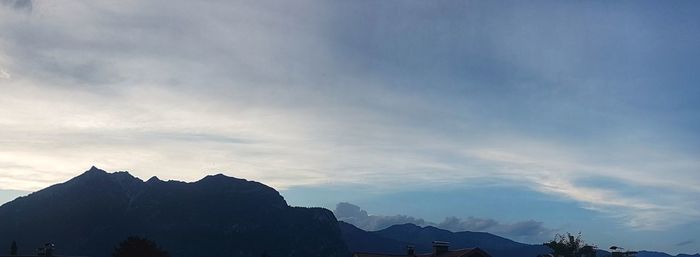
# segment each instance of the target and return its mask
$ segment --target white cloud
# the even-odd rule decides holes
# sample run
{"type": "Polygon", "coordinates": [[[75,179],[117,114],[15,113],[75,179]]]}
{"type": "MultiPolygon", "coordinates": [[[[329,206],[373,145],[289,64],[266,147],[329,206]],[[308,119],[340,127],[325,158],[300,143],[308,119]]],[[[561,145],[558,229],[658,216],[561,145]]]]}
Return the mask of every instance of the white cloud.
{"type": "MultiPolygon", "coordinates": [[[[571,155],[572,151],[552,146],[535,145],[521,142],[525,147],[512,147],[508,150],[478,149],[469,152],[468,156],[474,156],[489,163],[497,173],[492,175],[523,185],[527,185],[534,190],[579,202],[586,208],[607,213],[623,220],[629,226],[640,229],[662,229],[700,219],[700,210],[685,204],[697,194],[696,175],[687,173],[681,168],[673,169],[673,165],[668,166],[675,174],[664,173],[647,169],[657,165],[655,160],[649,161],[643,158],[634,163],[628,163],[616,165],[592,165],[571,155]],[[621,182],[614,185],[581,185],[577,182],[584,179],[605,179],[621,182]],[[624,193],[625,186],[642,192],[665,193],[667,197],[661,198],[650,197],[650,194],[624,193]],[[686,176],[687,180],[679,179],[686,176]]],[[[637,157],[646,156],[635,151],[637,157]]]]}

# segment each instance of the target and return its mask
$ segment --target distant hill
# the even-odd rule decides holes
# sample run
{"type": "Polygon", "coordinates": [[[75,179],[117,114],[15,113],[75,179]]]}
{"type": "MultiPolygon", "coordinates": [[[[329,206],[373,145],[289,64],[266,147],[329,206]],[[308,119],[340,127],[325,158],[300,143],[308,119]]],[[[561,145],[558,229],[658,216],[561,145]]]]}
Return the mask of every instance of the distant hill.
{"type": "MultiPolygon", "coordinates": [[[[429,226],[423,227],[412,224],[405,224],[395,225],[379,231],[365,231],[343,221],[338,221],[344,239],[349,249],[353,252],[366,252],[396,254],[402,255],[406,253],[406,246],[413,245],[418,253],[427,253],[432,251],[432,241],[445,241],[450,242],[450,249],[478,247],[485,250],[494,257],[533,257],[551,252],[548,247],[541,245],[533,245],[516,242],[506,238],[483,232],[454,232],[429,226]]],[[[675,256],[660,252],[640,251],[637,257],[700,257],[700,254],[691,255],[681,254],[675,256]]],[[[597,256],[602,257],[610,256],[610,253],[604,250],[597,250],[597,256]]]]}
{"type": "Polygon", "coordinates": [[[97,257],[108,257],[120,241],[131,235],[144,236],[155,241],[175,257],[222,256],[260,256],[265,253],[273,257],[281,256],[298,257],[332,257],[349,255],[340,233],[336,218],[327,209],[290,207],[277,191],[260,183],[220,175],[208,176],[199,181],[191,183],[172,181],[162,181],[154,177],[145,182],[125,172],[109,173],[94,167],[83,174],[67,182],[50,187],[0,206],[0,245],[9,245],[12,240],[17,241],[21,254],[33,254],[35,248],[46,242],[55,242],[58,254],[83,255],[97,257]]]}
{"type": "Polygon", "coordinates": [[[378,234],[372,232],[368,232],[358,228],[351,224],[340,221],[339,226],[342,232],[342,236],[348,247],[348,248],[354,252],[388,253],[400,254],[405,252],[405,247],[413,243],[402,241],[384,237],[378,234]]]}
{"type": "Polygon", "coordinates": [[[407,245],[414,245],[417,253],[423,253],[432,251],[432,241],[449,241],[451,249],[478,247],[485,250],[494,257],[510,257],[535,256],[549,252],[549,248],[542,245],[532,245],[520,243],[508,239],[484,232],[452,232],[430,226],[422,227],[412,224],[395,225],[382,230],[370,232],[364,231],[350,224],[341,221],[340,226],[343,237],[351,251],[356,252],[380,252],[394,254],[405,254],[407,245]]]}
{"type": "MultiPolygon", "coordinates": [[[[673,257],[675,256],[665,253],[661,252],[649,251],[639,251],[639,254],[638,252],[637,257],[673,257]]],[[[674,257],[699,257],[700,257],[700,253],[697,253],[692,255],[686,254],[679,254],[674,257]]]]}

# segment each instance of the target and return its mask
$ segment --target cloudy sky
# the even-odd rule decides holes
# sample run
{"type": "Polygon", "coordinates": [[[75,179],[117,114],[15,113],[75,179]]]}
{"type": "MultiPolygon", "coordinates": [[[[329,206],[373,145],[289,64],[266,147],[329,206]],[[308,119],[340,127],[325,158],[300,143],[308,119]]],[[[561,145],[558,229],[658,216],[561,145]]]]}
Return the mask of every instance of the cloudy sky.
{"type": "Polygon", "coordinates": [[[582,232],[586,240],[603,248],[614,244],[629,248],[694,253],[700,251],[700,93],[698,70],[700,66],[700,6],[697,2],[589,1],[508,1],[335,1],[121,0],[0,0],[0,202],[72,178],[93,165],[110,171],[127,170],[136,176],[193,181],[213,172],[260,181],[279,189],[291,204],[337,209],[336,214],[365,228],[376,229],[407,221],[446,228],[486,231],[537,244],[559,232],[582,232]]]}

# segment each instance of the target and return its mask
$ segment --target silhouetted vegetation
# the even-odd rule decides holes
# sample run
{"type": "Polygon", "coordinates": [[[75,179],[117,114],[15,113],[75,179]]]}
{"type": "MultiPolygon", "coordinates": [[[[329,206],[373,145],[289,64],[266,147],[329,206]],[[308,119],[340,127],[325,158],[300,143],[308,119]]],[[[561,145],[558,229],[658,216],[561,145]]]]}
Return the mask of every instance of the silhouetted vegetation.
{"type": "Polygon", "coordinates": [[[129,237],[124,241],[117,247],[111,257],[169,257],[168,252],[162,249],[153,241],[144,238],[138,237],[129,237]]]}
{"type": "Polygon", "coordinates": [[[17,255],[18,249],[18,247],[16,241],[13,241],[11,244],[10,251],[10,255],[14,256],[17,255]]]}
{"type": "Polygon", "coordinates": [[[556,257],[577,257],[581,256],[588,257],[595,257],[595,247],[587,244],[583,241],[580,233],[575,237],[569,233],[565,235],[559,234],[555,235],[555,238],[551,241],[544,243],[545,246],[549,247],[552,251],[552,255],[556,257]]]}

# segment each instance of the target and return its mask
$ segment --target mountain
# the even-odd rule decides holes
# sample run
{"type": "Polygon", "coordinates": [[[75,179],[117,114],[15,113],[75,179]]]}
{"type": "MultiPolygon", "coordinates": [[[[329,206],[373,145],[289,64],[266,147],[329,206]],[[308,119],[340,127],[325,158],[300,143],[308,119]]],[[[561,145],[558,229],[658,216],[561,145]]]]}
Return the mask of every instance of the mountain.
{"type": "Polygon", "coordinates": [[[340,226],[343,237],[350,250],[354,252],[379,252],[393,254],[405,254],[407,245],[413,245],[418,253],[426,253],[432,251],[432,241],[445,241],[450,242],[450,249],[478,247],[485,250],[494,257],[517,257],[530,256],[534,257],[540,254],[548,253],[549,249],[542,245],[533,245],[525,244],[484,232],[453,232],[433,227],[432,226],[422,227],[412,224],[408,224],[394,225],[383,230],[368,232],[360,229],[350,224],[341,221],[340,226]]]}
{"type": "MultiPolygon", "coordinates": [[[[422,227],[412,224],[404,224],[394,225],[382,230],[374,231],[365,231],[343,221],[338,221],[342,236],[351,252],[383,253],[405,255],[406,251],[406,246],[410,245],[414,246],[417,253],[427,253],[432,251],[432,241],[445,241],[450,242],[450,248],[454,249],[478,247],[486,251],[494,257],[533,257],[551,252],[548,247],[541,245],[533,245],[516,242],[506,238],[483,232],[454,232],[430,226],[422,227]]],[[[639,251],[637,257],[700,257],[700,254],[689,255],[685,254],[679,254],[675,256],[660,252],[644,251],[639,251]]],[[[602,257],[610,256],[610,252],[603,250],[597,250],[597,256],[602,257]]]]}
{"type": "Polygon", "coordinates": [[[94,167],[83,174],[64,183],[52,186],[0,206],[0,246],[17,240],[21,254],[33,254],[36,247],[50,241],[56,244],[58,254],[80,255],[98,257],[108,257],[118,243],[131,235],[143,236],[155,241],[175,257],[222,256],[260,256],[264,254],[275,257],[319,256],[329,257],[349,255],[333,213],[325,209],[290,207],[277,191],[260,183],[220,175],[208,176],[196,182],[162,181],[155,177],[145,182],[125,172],[109,173],[94,167]]]}
{"type": "Polygon", "coordinates": [[[372,232],[368,232],[358,228],[351,224],[339,220],[339,226],[344,240],[349,249],[355,252],[384,253],[404,253],[406,246],[413,244],[406,241],[401,241],[384,237],[372,232]]]}
{"type": "MultiPolygon", "coordinates": [[[[485,250],[494,257],[533,257],[550,251],[546,246],[525,244],[484,232],[453,232],[430,226],[422,227],[411,224],[395,225],[379,231],[365,231],[342,221],[338,222],[332,212],[321,208],[290,207],[277,191],[260,183],[220,175],[208,176],[196,182],[162,181],[156,177],[143,181],[125,172],[109,173],[94,167],[83,174],[64,183],[52,186],[0,206],[0,247],[16,240],[21,254],[33,254],[35,248],[47,242],[56,243],[57,254],[108,257],[119,242],[132,235],[142,236],[154,240],[174,257],[225,256],[261,256],[265,254],[274,257],[347,257],[352,252],[367,252],[405,254],[407,245],[414,245],[417,253],[430,252],[434,240],[451,242],[451,249],[478,247],[485,250]]],[[[640,251],[638,257],[673,257],[664,253],[640,251]]],[[[678,255],[675,257],[700,257],[696,255],[678,255]]],[[[604,251],[599,251],[598,257],[609,255],[604,251]]]]}
{"type": "MultiPolygon", "coordinates": [[[[637,257],[673,257],[675,256],[665,253],[661,252],[649,251],[639,251],[637,255],[637,257]]],[[[700,253],[697,253],[692,255],[686,254],[679,254],[674,257],[700,257],[700,253]]]]}

